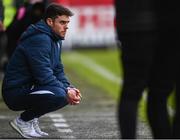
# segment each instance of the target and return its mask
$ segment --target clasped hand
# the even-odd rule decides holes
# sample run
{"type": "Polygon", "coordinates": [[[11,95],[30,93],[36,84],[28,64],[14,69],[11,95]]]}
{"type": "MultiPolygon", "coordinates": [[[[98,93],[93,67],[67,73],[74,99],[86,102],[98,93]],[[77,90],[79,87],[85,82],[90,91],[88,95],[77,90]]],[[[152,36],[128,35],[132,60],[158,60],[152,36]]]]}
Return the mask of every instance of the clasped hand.
{"type": "Polygon", "coordinates": [[[76,105],[80,103],[82,96],[79,90],[75,88],[71,88],[70,87],[66,88],[68,89],[67,97],[68,96],[67,98],[70,105],[76,105]]]}

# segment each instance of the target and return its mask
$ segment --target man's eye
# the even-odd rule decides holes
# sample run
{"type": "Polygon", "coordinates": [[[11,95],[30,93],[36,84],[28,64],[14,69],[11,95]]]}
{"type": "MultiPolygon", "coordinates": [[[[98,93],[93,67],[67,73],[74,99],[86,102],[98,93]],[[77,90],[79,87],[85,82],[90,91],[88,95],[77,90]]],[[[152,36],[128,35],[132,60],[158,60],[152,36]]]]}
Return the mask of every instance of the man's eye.
{"type": "Polygon", "coordinates": [[[65,24],[65,22],[64,21],[60,21],[60,24],[65,24]]]}
{"type": "Polygon", "coordinates": [[[60,21],[60,24],[64,25],[65,24],[68,22],[64,21],[60,21]]]}

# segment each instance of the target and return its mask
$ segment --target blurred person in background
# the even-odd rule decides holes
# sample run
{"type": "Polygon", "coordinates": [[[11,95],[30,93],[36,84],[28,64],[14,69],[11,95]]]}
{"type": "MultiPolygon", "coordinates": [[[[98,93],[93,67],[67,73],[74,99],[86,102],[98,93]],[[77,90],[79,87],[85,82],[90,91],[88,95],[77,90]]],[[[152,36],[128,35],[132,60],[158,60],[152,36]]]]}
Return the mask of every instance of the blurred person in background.
{"type": "MultiPolygon", "coordinates": [[[[180,139],[180,67],[179,63],[176,69],[175,68],[176,72],[176,79],[175,77],[176,83],[175,99],[175,113],[173,119],[172,130],[172,134],[174,139],[180,139]]],[[[177,45],[178,44],[177,42],[179,42],[179,38],[176,38],[176,47],[178,47],[177,49],[178,51],[176,53],[177,57],[178,55],[176,62],[178,61],[178,63],[180,59],[179,55],[180,57],[179,53],[180,54],[179,50],[179,45],[177,45]]],[[[177,21],[179,21],[178,18],[177,21]]],[[[178,25],[177,27],[179,28],[178,25]]],[[[176,14],[178,14],[177,12],[176,14]]]]}
{"type": "Polygon", "coordinates": [[[30,25],[22,35],[18,43],[18,45],[8,63],[6,72],[3,80],[2,91],[2,96],[6,104],[11,110],[16,111],[24,111],[16,118],[9,124],[19,133],[25,138],[31,138],[47,136],[49,135],[41,130],[38,124],[38,119],[43,115],[62,108],[68,104],[75,105],[79,104],[81,99],[81,94],[79,90],[71,85],[66,77],[61,59],[61,54],[62,40],[64,40],[67,31],[70,18],[73,14],[70,10],[60,5],[56,4],[50,4],[47,8],[45,13],[44,18],[35,24],[30,25]]]}
{"type": "Polygon", "coordinates": [[[17,45],[17,43],[21,35],[26,28],[30,25],[34,23],[35,23],[41,19],[44,13],[46,4],[43,0],[28,0],[28,1],[23,3],[23,5],[22,5],[18,8],[16,13],[12,21],[8,27],[7,27],[6,31],[8,39],[8,43],[6,49],[6,51],[8,59],[10,58],[15,49],[17,45]]]}
{"type": "Polygon", "coordinates": [[[3,75],[4,66],[3,65],[4,63],[3,58],[5,53],[5,49],[7,41],[7,37],[5,33],[5,27],[3,22],[4,18],[4,9],[3,2],[4,1],[0,0],[0,79],[2,79],[3,75]]]}
{"type": "Polygon", "coordinates": [[[168,138],[172,137],[170,123],[167,108],[167,100],[170,94],[174,88],[175,72],[176,52],[177,40],[173,40],[178,37],[174,34],[179,31],[174,27],[180,22],[176,22],[174,14],[177,9],[173,11],[171,5],[168,6],[168,1],[165,7],[160,7],[160,2],[147,0],[131,1],[115,0],[116,12],[116,23],[117,35],[118,39],[121,43],[120,51],[122,52],[121,59],[124,74],[123,80],[123,84],[118,111],[119,126],[122,138],[136,138],[137,115],[138,109],[138,104],[142,96],[143,91],[147,88],[148,90],[148,119],[151,127],[152,133],[154,138],[168,138]]]}
{"type": "Polygon", "coordinates": [[[123,83],[119,105],[118,112],[119,125],[121,134],[121,138],[136,138],[137,115],[138,109],[138,104],[147,85],[148,78],[153,59],[153,51],[156,46],[157,33],[155,29],[154,16],[152,2],[148,0],[133,1],[129,0],[123,1],[125,0],[115,0],[116,12],[116,23],[118,39],[121,43],[120,49],[121,51],[121,57],[120,59],[122,63],[123,73],[123,83]]]}
{"type": "Polygon", "coordinates": [[[149,88],[147,104],[148,118],[150,126],[152,131],[153,137],[157,139],[172,138],[180,138],[180,98],[179,87],[180,89],[179,80],[179,63],[179,54],[180,54],[179,50],[180,28],[180,23],[178,19],[180,11],[177,0],[172,2],[165,0],[163,4],[159,1],[155,1],[155,6],[154,4],[156,15],[156,19],[158,35],[157,46],[156,52],[154,55],[154,59],[148,84],[149,84],[149,88]],[[175,108],[171,109],[174,110],[175,114],[171,114],[167,111],[170,107],[168,103],[168,98],[173,92],[175,90],[175,108]]]}

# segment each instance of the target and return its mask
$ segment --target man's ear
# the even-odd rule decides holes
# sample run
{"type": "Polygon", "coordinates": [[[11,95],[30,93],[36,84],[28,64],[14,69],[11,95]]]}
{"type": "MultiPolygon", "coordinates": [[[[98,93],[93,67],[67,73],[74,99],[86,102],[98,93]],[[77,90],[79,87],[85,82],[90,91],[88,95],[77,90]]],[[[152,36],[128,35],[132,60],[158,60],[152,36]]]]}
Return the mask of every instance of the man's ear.
{"type": "Polygon", "coordinates": [[[53,24],[53,20],[51,18],[47,18],[46,21],[46,23],[50,26],[54,25],[53,24]]]}

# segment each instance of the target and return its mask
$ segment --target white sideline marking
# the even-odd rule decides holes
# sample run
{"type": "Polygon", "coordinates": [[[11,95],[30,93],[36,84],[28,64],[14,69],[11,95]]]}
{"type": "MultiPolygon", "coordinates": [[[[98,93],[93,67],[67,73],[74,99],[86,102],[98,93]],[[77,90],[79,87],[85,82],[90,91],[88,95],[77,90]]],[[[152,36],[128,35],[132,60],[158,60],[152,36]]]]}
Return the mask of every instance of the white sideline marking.
{"type": "Polygon", "coordinates": [[[54,123],[53,125],[57,128],[57,131],[62,133],[66,133],[65,136],[60,135],[62,136],[61,137],[70,139],[71,138],[75,138],[75,137],[69,134],[68,135],[67,137],[67,133],[72,133],[73,132],[69,127],[69,126],[66,122],[66,121],[63,116],[64,115],[60,114],[56,113],[58,114],[50,114],[49,116],[52,120],[54,123]]]}
{"type": "Polygon", "coordinates": [[[58,118],[60,119],[53,119],[54,122],[63,122],[61,123],[66,122],[66,120],[62,118],[58,118]]]}
{"type": "Polygon", "coordinates": [[[75,53],[75,54],[68,57],[71,61],[77,61],[77,59],[79,63],[83,64],[83,66],[84,66],[89,69],[90,69],[95,72],[102,76],[103,77],[117,84],[122,84],[122,82],[121,78],[115,75],[111,72],[105,68],[100,65],[99,65],[93,60],[88,57],[85,56],[78,53],[75,53]]]}
{"type": "Polygon", "coordinates": [[[175,110],[170,106],[168,106],[168,111],[171,117],[175,115],[175,110]]]}
{"type": "Polygon", "coordinates": [[[62,114],[49,114],[48,116],[54,119],[55,118],[59,118],[57,119],[62,118],[62,114]]]}
{"type": "Polygon", "coordinates": [[[69,125],[65,123],[58,123],[60,122],[54,124],[55,127],[67,127],[65,128],[69,127],[69,125]]]}
{"type": "Polygon", "coordinates": [[[57,130],[60,132],[65,133],[72,133],[72,130],[70,129],[62,129],[58,128],[57,130]]]}
{"type": "Polygon", "coordinates": [[[6,119],[7,117],[8,116],[0,115],[0,119],[6,119]]]}

